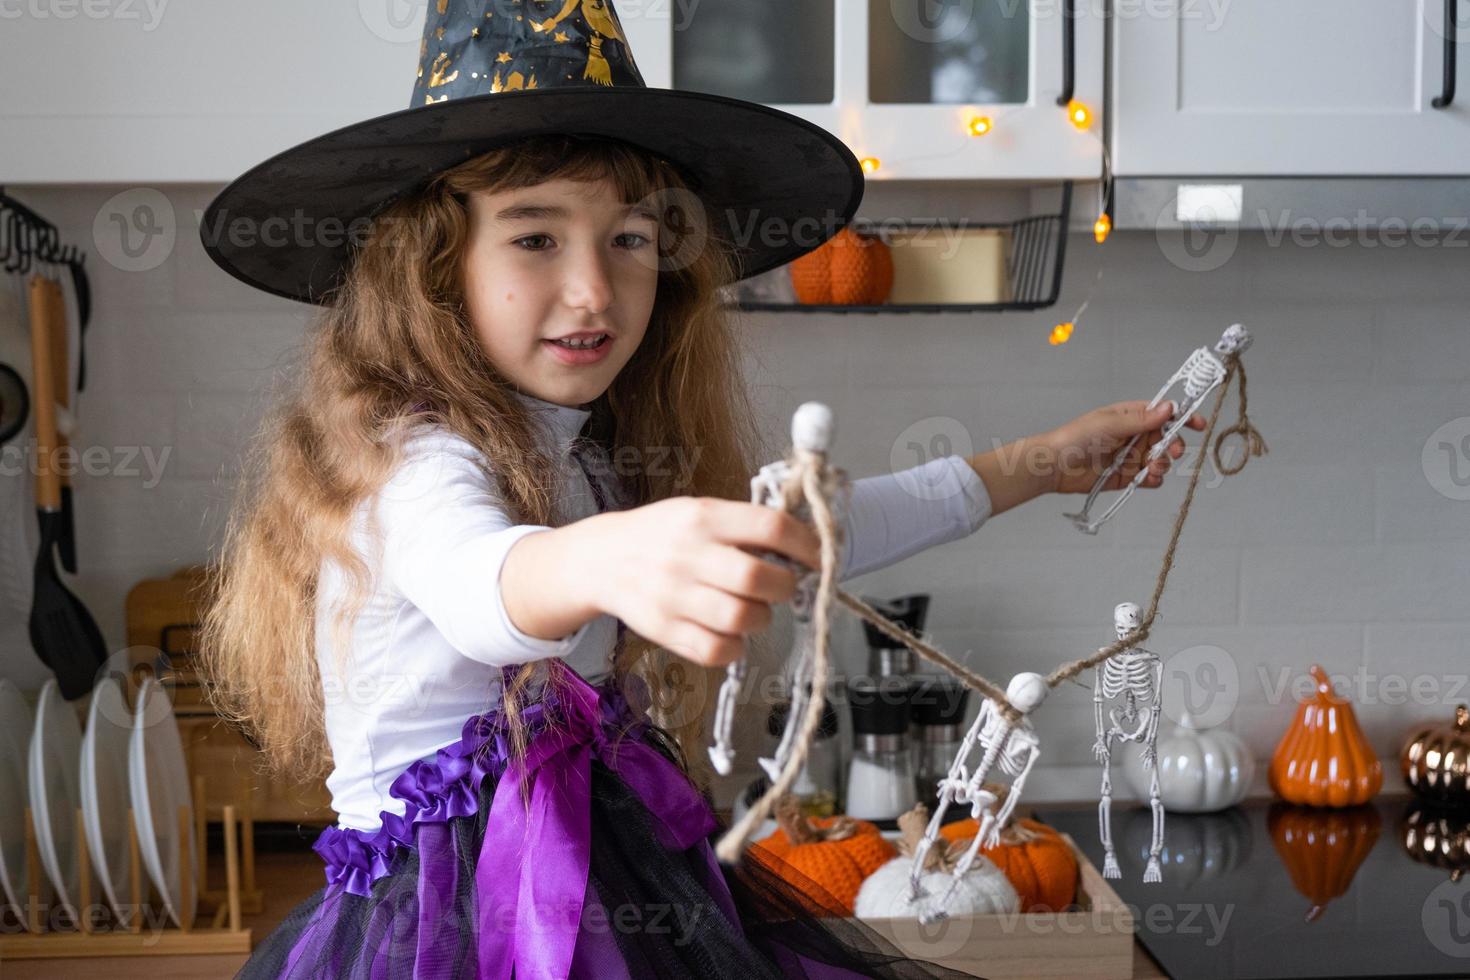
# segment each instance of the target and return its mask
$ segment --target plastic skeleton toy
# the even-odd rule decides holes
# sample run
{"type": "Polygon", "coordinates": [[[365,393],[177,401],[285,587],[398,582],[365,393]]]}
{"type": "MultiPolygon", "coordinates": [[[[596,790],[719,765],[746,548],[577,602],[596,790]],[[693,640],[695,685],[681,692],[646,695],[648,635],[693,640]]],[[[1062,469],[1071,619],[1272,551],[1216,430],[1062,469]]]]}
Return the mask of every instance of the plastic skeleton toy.
{"type": "Polygon", "coordinates": [[[1241,354],[1250,346],[1252,338],[1243,326],[1236,324],[1226,329],[1212,350],[1202,347],[1193,352],[1185,362],[1148,404],[1150,409],[1158,406],[1176,385],[1182,386],[1183,400],[1174,399],[1174,411],[1161,439],[1156,442],[1131,481],[1105,511],[1096,518],[1089,518],[1090,509],[1105,486],[1116,474],[1140,437],[1136,435],[1117,453],[1109,467],[1096,480],[1080,512],[1066,515],[1085,533],[1096,534],[1100,526],[1116,514],[1146,477],[1149,464],[1165,452],[1175,437],[1212,392],[1224,381],[1227,369],[1222,359],[1231,354],[1241,354]]]}
{"type": "MultiPolygon", "coordinates": [[[[811,570],[800,578],[791,602],[795,619],[796,651],[791,663],[791,708],[787,711],[785,728],[774,757],[758,760],[773,783],[788,759],[793,740],[800,727],[810,692],[811,660],[814,648],[811,613],[819,577],[819,571],[811,570]]],[[[730,773],[734,756],[732,737],[736,706],[748,670],[743,658],[730,664],[718,695],[714,724],[714,738],[708,752],[716,772],[723,776],[730,773]]],[[[827,453],[835,433],[831,410],[822,403],[808,402],[800,406],[792,418],[792,446],[805,451],[827,453]]],[[[763,466],[751,482],[751,502],[779,509],[783,507],[782,489],[792,469],[784,459],[763,466]]],[[[787,567],[799,567],[784,556],[767,552],[762,557],[787,567]]],[[[803,505],[797,516],[802,516],[807,508],[803,505]]]]}
{"type": "MultiPolygon", "coordinates": [[[[1103,874],[1105,878],[1121,878],[1110,827],[1112,741],[1141,743],[1143,747],[1142,764],[1152,772],[1149,801],[1154,819],[1148,860],[1143,877],[1144,882],[1161,882],[1160,855],[1163,846],[1164,808],[1161,801],[1156,759],[1156,742],[1162,695],[1162,661],[1157,655],[1141,647],[1130,647],[1097,666],[1094,691],[1096,738],[1094,753],[1103,768],[1099,814],[1100,835],[1105,851],[1103,874]]],[[[1139,627],[1141,619],[1140,606],[1126,601],[1114,609],[1116,635],[1121,639],[1139,627]]]]}
{"type": "Polygon", "coordinates": [[[922,880],[925,857],[937,838],[949,805],[969,803],[972,817],[979,823],[978,832],[953,871],[950,886],[937,903],[925,910],[921,917],[926,922],[943,917],[950,900],[964,875],[969,871],[981,847],[995,847],[1021,795],[1027,777],[1039,754],[1039,740],[1027,715],[1044,700],[1049,690],[1042,675],[1025,671],[1014,676],[1006,689],[1006,698],[1023,716],[1012,724],[993,699],[984,699],[978,716],[967,733],[946,777],[940,780],[938,804],[923,837],[915,851],[910,877],[910,897],[914,902],[925,895],[922,880]],[[993,808],[998,796],[983,787],[992,768],[997,765],[1011,780],[1005,801],[997,812],[993,808]],[[978,743],[984,754],[974,773],[967,772],[965,765],[978,743]]]}

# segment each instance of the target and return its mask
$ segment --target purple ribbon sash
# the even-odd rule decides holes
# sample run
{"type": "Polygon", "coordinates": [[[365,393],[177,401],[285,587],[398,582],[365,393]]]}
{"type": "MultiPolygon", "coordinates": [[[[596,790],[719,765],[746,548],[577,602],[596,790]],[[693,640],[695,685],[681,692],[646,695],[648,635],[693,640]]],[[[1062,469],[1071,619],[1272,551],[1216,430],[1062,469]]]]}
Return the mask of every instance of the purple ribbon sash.
{"type": "MultiPolygon", "coordinates": [[[[460,741],[407,768],[389,791],[406,802],[405,815],[384,814],[383,827],[371,834],[329,826],[315,845],[327,864],[327,879],[354,894],[369,896],[372,882],[387,873],[403,847],[451,847],[446,821],[477,812],[479,787],[486,776],[499,775],[475,872],[479,976],[523,980],[569,976],[588,890],[591,840],[591,762],[595,758],[617,774],[652,814],[656,837],[664,847],[680,852],[703,842],[718,826],[704,800],[680,769],[627,728],[626,702],[614,691],[601,693],[564,664],[553,659],[549,700],[529,706],[523,715],[533,732],[521,764],[511,765],[504,729],[493,713],[470,718],[460,741]]],[[[419,943],[444,923],[432,921],[433,910],[441,911],[456,882],[420,879],[419,943]]],[[[434,972],[433,953],[416,967],[434,972]]]]}

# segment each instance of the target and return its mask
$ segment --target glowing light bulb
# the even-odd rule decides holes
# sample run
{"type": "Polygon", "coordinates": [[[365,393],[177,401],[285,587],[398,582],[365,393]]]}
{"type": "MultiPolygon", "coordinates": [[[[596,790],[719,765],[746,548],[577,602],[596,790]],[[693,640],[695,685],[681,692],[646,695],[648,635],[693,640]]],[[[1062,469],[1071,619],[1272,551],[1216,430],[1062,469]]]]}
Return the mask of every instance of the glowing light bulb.
{"type": "Polygon", "coordinates": [[[1104,212],[1099,216],[1094,225],[1093,229],[1096,242],[1100,244],[1106,241],[1112,229],[1112,221],[1109,215],[1104,212]]]}
{"type": "Polygon", "coordinates": [[[1052,346],[1058,346],[1066,343],[1070,338],[1074,329],[1074,323],[1069,321],[1056,325],[1050,335],[1049,342],[1052,346]]]}
{"type": "Polygon", "coordinates": [[[1092,116],[1090,108],[1082,102],[1074,99],[1068,103],[1067,108],[1068,118],[1075,127],[1080,130],[1086,130],[1091,126],[1092,116]]]}
{"type": "Polygon", "coordinates": [[[880,168],[881,164],[880,160],[875,157],[865,157],[860,160],[860,164],[864,172],[870,174],[875,172],[880,168]]]}
{"type": "Polygon", "coordinates": [[[984,136],[993,130],[993,122],[990,116],[979,116],[970,120],[969,125],[969,133],[973,136],[984,136]]]}

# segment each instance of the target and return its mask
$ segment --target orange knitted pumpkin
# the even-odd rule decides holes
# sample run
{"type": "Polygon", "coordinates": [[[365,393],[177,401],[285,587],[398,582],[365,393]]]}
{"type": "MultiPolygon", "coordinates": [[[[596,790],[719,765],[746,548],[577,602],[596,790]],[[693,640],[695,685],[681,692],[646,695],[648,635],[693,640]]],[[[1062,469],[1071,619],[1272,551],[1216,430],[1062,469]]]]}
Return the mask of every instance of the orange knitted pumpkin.
{"type": "Polygon", "coordinates": [[[811,252],[792,261],[789,266],[792,283],[798,300],[804,304],[839,305],[877,305],[885,302],[893,286],[894,268],[889,246],[879,238],[859,235],[849,227],[845,227],[833,237],[811,252]]]}
{"type": "Polygon", "coordinates": [[[808,890],[814,884],[827,895],[811,895],[820,902],[829,896],[838,904],[835,914],[852,915],[855,898],[863,880],[897,854],[895,846],[880,835],[876,825],[844,816],[813,818],[802,815],[793,798],[787,796],[777,807],[778,831],[751,846],[751,854],[791,884],[808,890]]]}
{"type": "MultiPolygon", "coordinates": [[[[1022,912],[1059,911],[1072,903],[1075,897],[1079,867],[1072,849],[1055,829],[1032,819],[1016,819],[1002,832],[1000,844],[992,848],[982,848],[980,852],[998,866],[1019,894],[1022,912]]],[[[940,836],[949,841],[971,841],[978,831],[978,822],[971,818],[946,824],[940,830],[940,836]]]]}
{"type": "Polygon", "coordinates": [[[1345,807],[1365,803],[1381,789],[1383,778],[1382,767],[1358,725],[1350,701],[1335,695],[1329,678],[1320,666],[1313,664],[1309,670],[1316,683],[1315,694],[1299,704],[1295,717],[1274,752],[1269,771],[1269,782],[1272,790],[1288,802],[1316,806],[1345,807]]]}

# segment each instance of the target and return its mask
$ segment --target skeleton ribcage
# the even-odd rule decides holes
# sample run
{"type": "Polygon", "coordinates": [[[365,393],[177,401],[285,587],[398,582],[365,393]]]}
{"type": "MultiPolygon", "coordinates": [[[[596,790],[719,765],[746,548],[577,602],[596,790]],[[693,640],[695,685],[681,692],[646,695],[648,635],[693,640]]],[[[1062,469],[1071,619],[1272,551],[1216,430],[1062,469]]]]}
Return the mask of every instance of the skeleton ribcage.
{"type": "Polygon", "coordinates": [[[1034,740],[1025,736],[1022,729],[1015,728],[1003,733],[1005,722],[1003,718],[996,714],[990,716],[981,727],[979,751],[983,754],[986,746],[993,745],[997,739],[1004,739],[994,763],[1007,775],[1014,777],[1022,771],[1028,754],[1027,749],[1034,740]]]}
{"type": "Polygon", "coordinates": [[[1013,741],[1008,745],[999,758],[999,766],[1006,775],[1016,777],[1023,771],[1027,754],[1024,750],[1024,746],[1013,741]]]}
{"type": "Polygon", "coordinates": [[[1199,399],[1224,376],[1224,367],[1214,355],[1204,348],[1200,348],[1193,353],[1182,367],[1184,392],[1189,399],[1199,399]]]}
{"type": "Polygon", "coordinates": [[[1152,701],[1153,693],[1155,658],[1145,655],[1125,656],[1109,659],[1103,664],[1102,693],[1107,700],[1117,699],[1126,692],[1131,693],[1137,700],[1152,701]]]}

